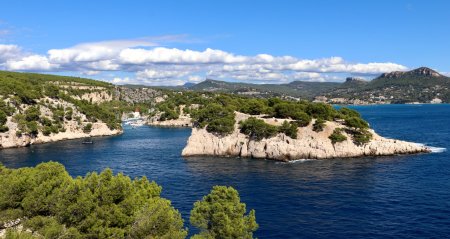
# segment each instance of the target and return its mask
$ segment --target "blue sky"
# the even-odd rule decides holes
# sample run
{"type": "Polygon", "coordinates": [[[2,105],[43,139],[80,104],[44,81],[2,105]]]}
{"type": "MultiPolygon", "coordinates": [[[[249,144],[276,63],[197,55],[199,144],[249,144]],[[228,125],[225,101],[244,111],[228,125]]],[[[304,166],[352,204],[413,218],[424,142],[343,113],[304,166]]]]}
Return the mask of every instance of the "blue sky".
{"type": "Polygon", "coordinates": [[[264,83],[286,82],[294,80],[341,81],[347,76],[361,76],[369,79],[385,71],[410,69],[421,66],[428,66],[446,74],[450,71],[449,59],[450,51],[450,1],[255,1],[44,1],[3,1],[0,19],[0,68],[8,70],[46,72],[68,75],[78,75],[120,83],[139,83],[153,85],[168,84],[181,84],[187,81],[196,82],[208,77],[224,80],[264,83]]]}

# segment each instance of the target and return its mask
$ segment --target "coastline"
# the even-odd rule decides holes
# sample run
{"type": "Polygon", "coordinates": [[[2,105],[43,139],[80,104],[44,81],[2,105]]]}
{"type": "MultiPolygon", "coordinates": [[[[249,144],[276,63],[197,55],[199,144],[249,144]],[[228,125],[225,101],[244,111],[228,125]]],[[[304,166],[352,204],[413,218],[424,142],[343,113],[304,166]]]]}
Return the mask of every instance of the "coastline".
{"type": "MultiPolygon", "coordinates": [[[[378,135],[375,131],[370,130],[374,138],[369,143],[362,145],[355,144],[351,139],[350,135],[345,133],[346,140],[338,143],[332,144],[328,137],[332,133],[335,128],[342,127],[341,123],[327,121],[325,129],[321,132],[314,132],[312,129],[312,123],[306,127],[298,128],[298,139],[293,139],[281,133],[278,134],[274,137],[263,139],[259,141],[253,140],[239,131],[237,123],[236,122],[233,134],[221,137],[208,132],[204,129],[193,128],[186,146],[182,152],[182,156],[186,157],[195,156],[218,156],[227,157],[231,156],[278,160],[279,161],[289,161],[303,159],[317,159],[348,158],[368,156],[384,156],[402,154],[406,154],[427,153],[432,151],[427,147],[420,144],[393,139],[388,139],[378,135]]],[[[251,116],[237,112],[236,121],[237,122],[251,116]]],[[[277,119],[276,121],[281,123],[284,119],[277,119]]],[[[265,119],[267,121],[274,119],[265,119]]]]}
{"type": "Polygon", "coordinates": [[[39,144],[44,144],[54,142],[70,140],[86,138],[93,137],[102,137],[119,135],[123,133],[123,129],[119,129],[111,130],[107,127],[105,123],[94,123],[92,131],[89,133],[85,133],[80,130],[76,131],[71,131],[61,132],[47,136],[44,136],[41,131],[36,137],[32,137],[29,135],[21,135],[19,138],[16,134],[15,130],[10,131],[7,135],[0,135],[0,149],[15,148],[26,147],[30,145],[39,144]]]}

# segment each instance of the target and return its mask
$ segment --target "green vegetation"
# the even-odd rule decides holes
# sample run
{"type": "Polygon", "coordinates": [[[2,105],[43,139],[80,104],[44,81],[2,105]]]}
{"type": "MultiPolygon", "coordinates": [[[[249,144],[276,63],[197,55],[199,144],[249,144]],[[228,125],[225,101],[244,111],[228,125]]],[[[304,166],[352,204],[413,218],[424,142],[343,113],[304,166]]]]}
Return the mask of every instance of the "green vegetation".
{"type": "Polygon", "coordinates": [[[7,114],[3,111],[0,110],[0,132],[5,132],[9,130],[7,126],[5,126],[5,125],[7,121],[7,114]]]}
{"type": "Polygon", "coordinates": [[[358,130],[348,130],[349,133],[353,135],[353,140],[355,144],[359,145],[363,145],[369,143],[373,136],[367,129],[360,129],[358,130]]]}
{"type": "Polygon", "coordinates": [[[200,109],[192,113],[192,119],[196,122],[197,126],[202,128],[206,126],[207,131],[213,133],[220,135],[226,135],[231,133],[234,129],[235,119],[235,115],[233,110],[229,107],[224,107],[216,103],[211,103],[200,109]]]}
{"type": "Polygon", "coordinates": [[[248,119],[239,122],[240,129],[241,133],[248,135],[251,138],[255,140],[260,140],[264,138],[269,138],[274,136],[278,133],[278,129],[276,126],[265,123],[264,120],[258,119],[254,117],[249,117],[248,119]]]}
{"type": "Polygon", "coordinates": [[[294,121],[294,123],[287,122],[289,121],[284,121],[282,125],[278,127],[278,131],[281,133],[283,133],[288,136],[294,139],[298,138],[297,137],[298,126],[297,125],[294,121]]]}
{"type": "MultiPolygon", "coordinates": [[[[52,133],[64,132],[64,120],[72,120],[75,109],[86,115],[88,121],[95,122],[99,120],[107,124],[110,129],[116,129],[120,128],[120,120],[117,116],[119,112],[121,113],[122,108],[117,109],[110,106],[109,102],[97,104],[84,100],[78,100],[82,95],[86,93],[105,91],[112,93],[113,85],[105,82],[73,77],[27,73],[5,72],[0,70],[0,118],[4,113],[8,116],[14,116],[13,121],[18,123],[19,131],[17,135],[27,134],[35,137],[40,131],[45,135],[49,135],[52,133]],[[51,109],[53,117],[50,119],[40,119],[41,114],[40,110],[42,107],[51,109]],[[63,100],[76,106],[74,107],[64,107],[60,104],[55,105],[54,100],[61,102],[63,100]]],[[[8,128],[0,123],[0,131],[6,132],[8,128]]]]}
{"type": "Polygon", "coordinates": [[[330,141],[331,139],[332,144],[336,144],[336,143],[345,141],[347,138],[346,136],[342,134],[343,130],[342,128],[335,128],[333,132],[329,137],[330,141]]]}
{"type": "Polygon", "coordinates": [[[92,123],[87,123],[83,128],[83,132],[86,133],[90,133],[92,129],[92,123]]]}
{"type": "Polygon", "coordinates": [[[314,117],[316,119],[313,128],[314,131],[319,132],[323,131],[326,121],[345,120],[347,126],[358,131],[368,128],[368,123],[362,119],[360,115],[357,111],[343,107],[338,110],[327,104],[321,103],[315,103],[304,101],[288,101],[277,98],[262,99],[242,97],[242,96],[219,93],[177,92],[166,91],[167,97],[166,101],[156,105],[156,109],[160,111],[162,118],[166,118],[166,115],[174,116],[172,118],[179,117],[176,111],[184,104],[184,112],[189,113],[194,122],[194,126],[202,128],[206,127],[207,131],[222,136],[227,135],[233,132],[235,123],[234,116],[235,111],[261,117],[272,117],[284,119],[290,119],[293,121],[284,123],[279,127],[267,124],[263,120],[259,120],[253,117],[240,123],[240,128],[241,132],[256,140],[272,137],[278,133],[283,133],[292,138],[297,138],[297,127],[305,127],[309,125],[314,117]]]}
{"type": "Polygon", "coordinates": [[[325,126],[325,123],[326,121],[320,118],[319,118],[314,122],[313,127],[313,131],[318,132],[324,131],[323,130],[325,126]]]}
{"type": "Polygon", "coordinates": [[[386,73],[372,80],[358,84],[351,84],[345,83],[325,94],[328,98],[342,98],[363,100],[372,103],[386,102],[391,103],[425,102],[429,102],[436,97],[447,103],[450,103],[450,78],[428,68],[423,67],[414,70],[400,73],[386,73]]]}
{"type": "Polygon", "coordinates": [[[345,125],[346,125],[351,128],[360,129],[365,129],[369,128],[369,126],[367,122],[360,118],[355,117],[352,117],[345,119],[345,125]]]}
{"type": "Polygon", "coordinates": [[[257,230],[258,226],[255,219],[255,211],[251,210],[246,216],[246,205],[240,202],[240,198],[238,192],[231,187],[215,186],[207,196],[203,197],[203,201],[198,201],[194,204],[194,208],[191,212],[190,220],[191,224],[199,228],[201,232],[197,235],[195,235],[191,238],[201,239],[206,238],[236,238],[249,239],[253,238],[253,232],[257,230]]]}
{"type": "MultiPolygon", "coordinates": [[[[180,213],[171,205],[170,201],[160,197],[162,188],[154,182],[149,182],[145,177],[132,179],[120,173],[115,176],[109,168],[100,173],[89,173],[84,177],[72,178],[61,164],[53,162],[39,164],[33,168],[8,169],[0,164],[0,221],[0,225],[20,218],[24,229],[30,229],[32,233],[11,229],[7,230],[7,238],[87,238],[135,238],[139,239],[149,238],[184,239],[187,235],[187,231],[180,213]]],[[[200,229],[200,233],[193,238],[253,238],[252,234],[258,227],[253,209],[246,216],[246,205],[240,201],[238,192],[230,187],[215,186],[209,195],[205,196],[202,201],[196,202],[191,213],[191,223],[200,229]]]]}

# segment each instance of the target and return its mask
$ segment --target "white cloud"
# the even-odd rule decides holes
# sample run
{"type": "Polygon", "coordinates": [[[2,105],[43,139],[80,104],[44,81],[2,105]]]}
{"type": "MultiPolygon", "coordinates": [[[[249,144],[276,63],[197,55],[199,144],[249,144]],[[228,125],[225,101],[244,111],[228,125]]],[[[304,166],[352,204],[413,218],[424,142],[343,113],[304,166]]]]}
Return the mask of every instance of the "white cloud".
{"type": "Polygon", "coordinates": [[[204,80],[205,80],[205,78],[201,76],[196,75],[193,75],[189,76],[187,81],[193,83],[198,83],[204,80]]]}
{"type": "Polygon", "coordinates": [[[121,51],[119,57],[122,62],[128,64],[140,64],[161,63],[184,64],[189,64],[234,63],[244,62],[248,57],[238,56],[219,50],[215,50],[208,48],[204,51],[196,51],[187,49],[183,50],[172,48],[157,47],[151,50],[141,49],[125,49],[121,51]]]}
{"type": "Polygon", "coordinates": [[[109,60],[117,57],[117,56],[121,50],[133,47],[140,47],[144,46],[148,47],[152,46],[156,46],[157,44],[149,41],[143,40],[117,40],[113,41],[106,41],[87,43],[79,44],[69,48],[61,49],[52,49],[48,51],[50,61],[57,63],[84,62],[88,62],[105,60],[109,60]]]}
{"type": "Polygon", "coordinates": [[[7,61],[6,64],[7,69],[12,70],[49,70],[56,69],[58,66],[49,62],[47,58],[43,56],[37,55],[30,55],[32,56],[27,56],[22,58],[18,60],[15,60],[7,61]]]}
{"type": "Polygon", "coordinates": [[[21,49],[17,45],[5,44],[0,44],[0,63],[6,62],[8,60],[16,59],[22,55],[22,53],[21,49]]]}
{"type": "Polygon", "coordinates": [[[406,70],[405,66],[399,64],[388,62],[355,63],[346,61],[341,57],[333,57],[317,59],[303,59],[291,56],[276,56],[268,54],[240,55],[217,49],[196,50],[160,47],[159,42],[164,41],[177,41],[178,36],[152,38],[108,41],[85,43],[62,49],[49,49],[45,55],[24,53],[18,45],[0,45],[0,68],[10,70],[33,71],[74,71],[86,75],[96,75],[105,71],[135,74],[130,78],[110,78],[113,83],[135,83],[155,85],[181,84],[186,81],[197,82],[203,79],[205,75],[211,78],[232,79],[243,81],[251,81],[279,83],[297,80],[320,81],[336,81],[336,75],[374,75],[386,72],[406,70]]]}
{"type": "Polygon", "coordinates": [[[137,72],[136,75],[138,79],[160,79],[175,78],[179,78],[184,76],[188,74],[188,72],[176,71],[159,71],[151,69],[145,69],[147,70],[137,72]]]}

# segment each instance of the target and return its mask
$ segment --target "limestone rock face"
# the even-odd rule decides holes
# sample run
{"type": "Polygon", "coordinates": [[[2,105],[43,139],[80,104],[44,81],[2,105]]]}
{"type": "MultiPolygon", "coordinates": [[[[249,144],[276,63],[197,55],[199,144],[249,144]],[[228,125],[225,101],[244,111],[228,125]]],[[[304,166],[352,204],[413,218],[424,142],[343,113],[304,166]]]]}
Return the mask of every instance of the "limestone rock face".
{"type": "MultiPolygon", "coordinates": [[[[18,124],[14,122],[13,117],[8,116],[6,126],[10,129],[6,132],[0,133],[0,149],[5,148],[25,147],[31,144],[36,144],[52,142],[64,140],[81,138],[103,136],[117,135],[123,133],[122,129],[118,129],[112,130],[108,128],[107,124],[100,121],[92,123],[92,130],[88,133],[83,132],[83,126],[89,122],[82,123],[81,126],[75,119],[71,120],[65,120],[63,124],[64,126],[65,132],[52,133],[46,137],[40,130],[37,136],[31,136],[27,134],[23,134],[17,133],[19,130],[18,124]]],[[[60,100],[45,98],[44,100],[50,101],[54,105],[59,105],[63,107],[73,107],[73,118],[79,117],[82,121],[86,121],[86,116],[77,110],[73,104],[60,100]]],[[[52,118],[53,115],[50,109],[45,106],[40,106],[41,116],[42,117],[52,118]]],[[[21,106],[21,110],[25,112],[26,106],[21,106]]]]}
{"type": "MultiPolygon", "coordinates": [[[[424,152],[429,152],[428,148],[422,145],[414,143],[392,139],[384,138],[378,135],[372,130],[373,138],[370,142],[364,145],[357,145],[353,143],[350,135],[347,135],[347,140],[333,145],[329,137],[335,128],[344,126],[339,123],[327,121],[325,129],[321,132],[314,132],[312,129],[312,123],[306,127],[298,128],[298,139],[293,139],[283,134],[278,134],[277,136],[259,141],[252,140],[244,134],[240,133],[237,124],[233,133],[224,137],[220,137],[210,133],[203,129],[194,128],[185,148],[181,151],[183,156],[199,156],[203,155],[216,156],[234,156],[271,159],[285,161],[300,159],[318,159],[343,158],[365,156],[374,156],[404,154],[408,154],[424,152]]],[[[276,124],[280,124],[285,120],[269,119],[265,119],[266,123],[276,124]]],[[[236,117],[238,122],[249,117],[248,115],[237,113],[236,117]]]]}
{"type": "Polygon", "coordinates": [[[84,133],[82,129],[77,125],[75,121],[67,122],[65,124],[66,132],[60,132],[56,134],[52,134],[48,136],[43,135],[41,131],[35,138],[25,134],[19,135],[21,136],[16,135],[17,129],[11,124],[15,123],[8,124],[12,127],[8,132],[0,134],[0,149],[5,148],[25,147],[31,144],[37,144],[60,141],[63,140],[83,138],[89,137],[106,136],[116,135],[122,133],[122,130],[110,130],[106,124],[98,122],[96,123],[92,123],[92,129],[90,133],[84,133]]]}

